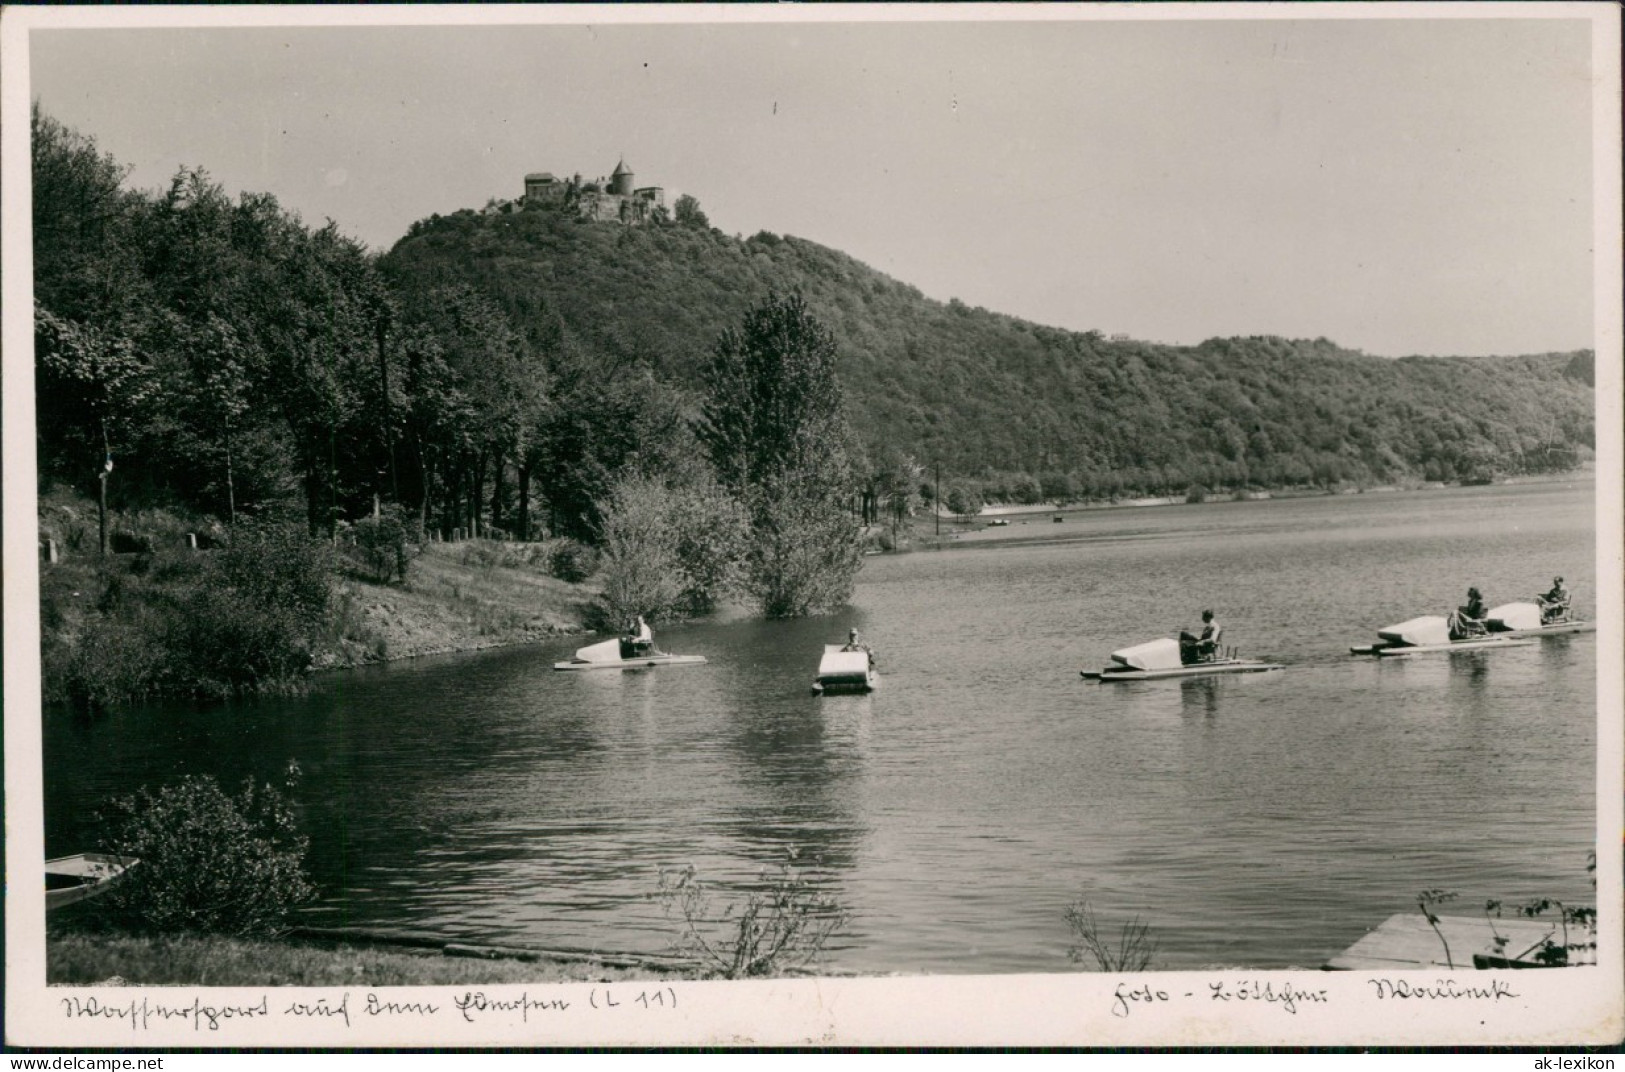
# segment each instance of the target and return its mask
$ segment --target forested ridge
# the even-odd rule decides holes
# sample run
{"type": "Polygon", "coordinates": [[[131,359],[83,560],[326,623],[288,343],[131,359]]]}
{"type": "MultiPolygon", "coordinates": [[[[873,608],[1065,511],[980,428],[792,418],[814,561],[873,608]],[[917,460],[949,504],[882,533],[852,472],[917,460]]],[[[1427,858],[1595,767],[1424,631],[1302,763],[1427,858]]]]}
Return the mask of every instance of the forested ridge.
{"type": "Polygon", "coordinates": [[[614,363],[647,366],[678,389],[690,389],[716,335],[768,293],[799,292],[836,337],[851,421],[873,465],[905,458],[981,484],[991,498],[1104,497],[1205,485],[1209,488],[1467,479],[1564,467],[1585,454],[1593,443],[1589,353],[1494,357],[1411,357],[1393,360],[1346,350],[1325,339],[1231,338],[1181,348],[1046,327],[953,302],[940,303],[838,252],[798,238],[761,233],[743,241],[704,226],[628,228],[582,224],[553,211],[535,210],[500,217],[463,213],[420,222],[383,260],[396,279],[465,283],[492,297],[519,328],[539,340],[568,339],[614,363]]]}
{"type": "Polygon", "coordinates": [[[1028,502],[1250,487],[1467,480],[1568,467],[1590,455],[1592,429],[1591,353],[1386,359],[1348,351],[1326,340],[1216,339],[1189,348],[1055,329],[924,295],[828,247],[764,232],[743,240],[713,229],[692,199],[646,226],[583,222],[553,206],[495,215],[466,211],[418,222],[388,253],[371,253],[333,222],[310,227],[266,193],[230,197],[200,169],[183,169],[164,191],[128,190],[123,168],[86,137],[36,113],[34,127],[36,385],[41,476],[93,495],[104,478],[114,508],[171,502],[224,519],[299,510],[313,533],[369,516],[381,502],[431,530],[599,538],[602,505],[629,474],[694,484],[704,456],[695,438],[704,370],[722,335],[775,295],[797,294],[831,337],[846,411],[855,500],[901,512],[916,504],[934,466],[974,498],[1028,502]]]}

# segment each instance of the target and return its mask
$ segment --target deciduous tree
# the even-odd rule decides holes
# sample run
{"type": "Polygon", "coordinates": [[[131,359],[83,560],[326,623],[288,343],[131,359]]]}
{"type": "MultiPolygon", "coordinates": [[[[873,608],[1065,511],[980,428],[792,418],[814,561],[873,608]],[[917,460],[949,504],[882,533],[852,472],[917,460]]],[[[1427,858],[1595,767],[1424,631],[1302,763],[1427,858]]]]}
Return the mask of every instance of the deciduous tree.
{"type": "Polygon", "coordinates": [[[706,394],[695,433],[706,448],[721,483],[745,505],[754,530],[747,558],[746,586],[770,617],[798,616],[834,607],[848,599],[860,563],[857,523],[846,507],[853,488],[833,337],[809,312],[801,296],[773,297],[747,315],[740,329],[726,331],[715,346],[705,374],[706,394]]]}

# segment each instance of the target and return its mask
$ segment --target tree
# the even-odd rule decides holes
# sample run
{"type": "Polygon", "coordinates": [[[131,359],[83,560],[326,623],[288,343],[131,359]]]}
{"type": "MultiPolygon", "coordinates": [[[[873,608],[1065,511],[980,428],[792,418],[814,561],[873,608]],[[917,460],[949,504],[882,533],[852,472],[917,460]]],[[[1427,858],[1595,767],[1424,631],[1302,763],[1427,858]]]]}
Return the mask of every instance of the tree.
{"type": "Polygon", "coordinates": [[[708,218],[701,208],[697,199],[691,195],[685,194],[677,198],[674,207],[674,218],[677,225],[701,229],[708,229],[710,225],[708,218]]]}
{"type": "Polygon", "coordinates": [[[641,369],[619,374],[609,370],[594,376],[591,366],[569,362],[561,369],[555,393],[537,421],[527,461],[540,480],[548,505],[552,533],[594,542],[601,533],[601,506],[610,500],[613,486],[627,474],[675,475],[695,452],[693,439],[672,392],[641,369]]]}
{"type": "Polygon", "coordinates": [[[658,620],[669,615],[678,605],[684,582],[678,555],[678,532],[672,516],[672,494],[659,479],[632,476],[616,485],[607,503],[601,504],[603,557],[601,564],[604,580],[601,600],[609,622],[622,622],[637,614],[658,620]]]}
{"type": "Polygon", "coordinates": [[[1073,501],[1075,497],[1075,487],[1070,474],[1057,471],[1044,473],[1040,479],[1040,491],[1045,500],[1064,506],[1073,501]]]}
{"type": "Polygon", "coordinates": [[[810,468],[793,467],[767,481],[755,503],[752,543],[747,553],[745,587],[768,617],[799,617],[840,606],[849,599],[862,558],[854,520],[843,511],[842,493],[826,473],[810,468]]]}
{"type": "Polygon", "coordinates": [[[107,481],[113,469],[113,446],[136,420],[152,391],[151,372],[127,339],[108,336],[92,327],[65,320],[35,305],[36,352],[42,375],[42,398],[57,398],[77,413],[76,438],[98,451],[103,463],[96,466],[100,487],[100,553],[107,554],[107,481]]]}
{"type": "Polygon", "coordinates": [[[211,314],[189,348],[190,396],[188,408],[223,455],[228,517],[234,526],[237,518],[234,445],[250,409],[249,393],[251,360],[245,356],[243,344],[230,324],[211,314]]]}
{"type": "Polygon", "coordinates": [[[964,519],[973,518],[980,513],[983,506],[982,496],[979,490],[973,487],[960,485],[952,488],[946,498],[946,504],[950,512],[964,519]]]}
{"type": "Polygon", "coordinates": [[[120,189],[127,169],[99,149],[94,140],[73,131],[41,112],[36,102],[31,111],[34,265],[35,301],[59,315],[85,319],[123,306],[132,299],[133,259],[124,256],[131,217],[139,206],[137,197],[120,189]]]}
{"type": "Polygon", "coordinates": [[[677,537],[676,554],[685,579],[680,606],[686,614],[707,614],[738,587],[741,566],[750,536],[749,520],[739,503],[703,473],[695,482],[676,489],[671,514],[677,537]]]}
{"type": "Polygon", "coordinates": [[[705,370],[706,395],[694,433],[706,449],[721,484],[743,504],[751,520],[753,538],[747,556],[745,585],[769,617],[799,616],[839,605],[848,598],[861,561],[857,525],[846,509],[853,486],[833,337],[810,313],[799,294],[771,298],[748,314],[741,327],[723,333],[705,370]]]}

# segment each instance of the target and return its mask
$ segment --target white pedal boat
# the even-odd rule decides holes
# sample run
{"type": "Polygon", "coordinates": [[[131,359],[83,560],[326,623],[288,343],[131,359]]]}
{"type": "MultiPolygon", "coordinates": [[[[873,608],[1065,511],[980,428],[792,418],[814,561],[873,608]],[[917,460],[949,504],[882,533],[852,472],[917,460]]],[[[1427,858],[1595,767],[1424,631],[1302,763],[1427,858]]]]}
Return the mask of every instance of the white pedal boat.
{"type": "Polygon", "coordinates": [[[573,671],[619,669],[639,669],[659,666],[704,664],[707,660],[704,656],[667,654],[650,648],[646,653],[623,657],[622,641],[617,638],[591,645],[577,650],[572,660],[554,663],[554,671],[573,671]]]}
{"type": "Polygon", "coordinates": [[[814,694],[872,691],[879,683],[871,652],[867,649],[848,650],[844,645],[826,645],[812,689],[814,694]]]}
{"type": "Polygon", "coordinates": [[[1220,674],[1261,672],[1285,669],[1282,664],[1239,658],[1230,653],[1207,660],[1188,664],[1182,662],[1179,642],[1170,637],[1111,652],[1111,664],[1099,671],[1079,671],[1084,679],[1103,681],[1129,681],[1187,677],[1220,674]]]}
{"type": "Polygon", "coordinates": [[[1482,635],[1456,640],[1450,639],[1448,618],[1441,616],[1423,616],[1377,630],[1380,641],[1370,645],[1352,646],[1349,653],[1359,655],[1395,656],[1527,646],[1535,642],[1530,639],[1522,639],[1503,633],[1482,635]]]}
{"type": "Polygon", "coordinates": [[[1591,632],[1596,631],[1596,623],[1566,617],[1547,622],[1542,621],[1540,607],[1533,602],[1516,602],[1492,608],[1486,615],[1486,624],[1491,633],[1503,637],[1520,638],[1591,632]]]}

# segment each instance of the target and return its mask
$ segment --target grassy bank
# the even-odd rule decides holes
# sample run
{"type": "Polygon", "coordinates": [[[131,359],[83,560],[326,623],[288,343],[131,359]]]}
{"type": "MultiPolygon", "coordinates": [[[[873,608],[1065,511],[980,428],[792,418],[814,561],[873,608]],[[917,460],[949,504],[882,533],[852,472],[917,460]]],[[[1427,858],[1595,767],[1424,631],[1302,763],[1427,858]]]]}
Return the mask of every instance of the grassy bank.
{"type": "Polygon", "coordinates": [[[134,511],[114,518],[111,554],[98,553],[94,506],[59,492],[42,498],[39,521],[43,553],[40,575],[41,648],[46,698],[96,706],[167,696],[223,697],[243,693],[298,690],[308,672],[403,658],[521,643],[585,632],[598,587],[584,580],[594,564],[594,553],[567,540],[520,543],[478,540],[403,546],[404,580],[393,551],[380,558],[351,541],[312,541],[299,526],[243,526],[229,532],[209,521],[160,510],[134,511]]]}
{"type": "Polygon", "coordinates": [[[413,562],[406,583],[383,585],[348,578],[341,583],[340,597],[348,602],[355,619],[355,640],[322,653],[316,665],[326,668],[523,643],[584,632],[597,588],[589,583],[573,583],[551,576],[547,570],[548,545],[503,543],[475,540],[452,544],[430,543],[413,562]]]}
{"type": "Polygon", "coordinates": [[[663,969],[613,967],[591,962],[445,956],[434,950],[410,950],[294,940],[253,940],[198,936],[146,937],[84,933],[58,933],[47,939],[47,981],[49,985],[340,986],[446,986],[610,981],[667,977],[663,969]]]}

